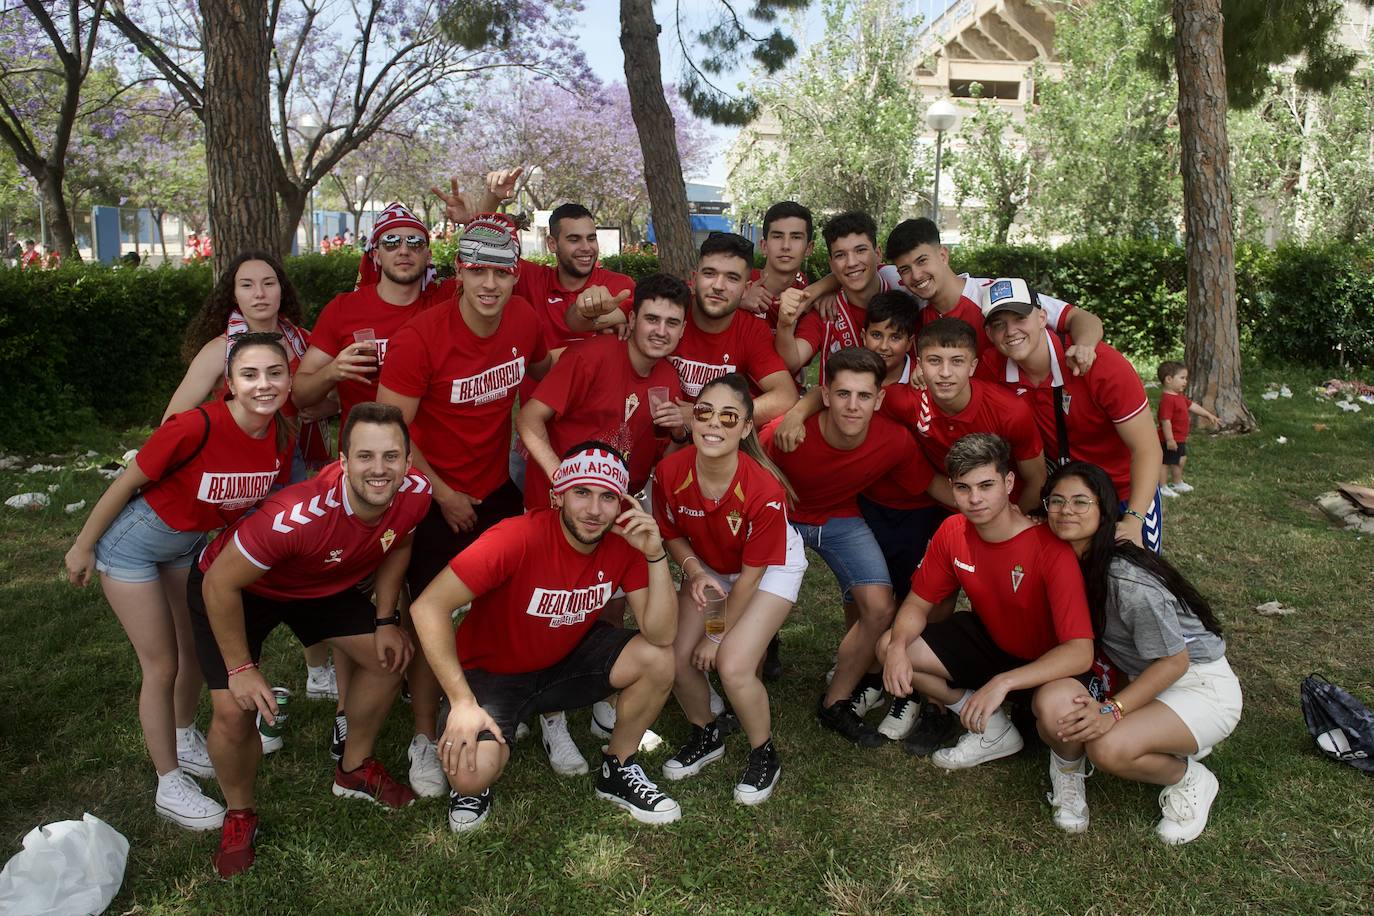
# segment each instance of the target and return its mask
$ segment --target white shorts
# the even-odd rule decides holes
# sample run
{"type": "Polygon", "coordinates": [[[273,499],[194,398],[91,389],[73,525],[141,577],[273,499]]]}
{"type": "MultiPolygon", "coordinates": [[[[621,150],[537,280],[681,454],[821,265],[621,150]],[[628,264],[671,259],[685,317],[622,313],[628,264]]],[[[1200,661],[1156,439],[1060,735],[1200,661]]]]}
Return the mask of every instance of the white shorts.
{"type": "Polygon", "coordinates": [[[1239,721],[1242,709],[1242,693],[1238,679],[1224,656],[1214,661],[1203,663],[1192,663],[1186,672],[1156,698],[1166,705],[1180,718],[1193,734],[1200,752],[1210,748],[1231,734],[1239,721]]]}
{"type": "MultiPolygon", "coordinates": [[[[786,557],[783,564],[767,566],[757,589],[780,597],[789,602],[796,602],[808,564],[801,537],[791,525],[787,525],[786,557]]],[[[703,569],[720,584],[727,594],[740,574],[720,574],[702,562],[703,569]]]]}

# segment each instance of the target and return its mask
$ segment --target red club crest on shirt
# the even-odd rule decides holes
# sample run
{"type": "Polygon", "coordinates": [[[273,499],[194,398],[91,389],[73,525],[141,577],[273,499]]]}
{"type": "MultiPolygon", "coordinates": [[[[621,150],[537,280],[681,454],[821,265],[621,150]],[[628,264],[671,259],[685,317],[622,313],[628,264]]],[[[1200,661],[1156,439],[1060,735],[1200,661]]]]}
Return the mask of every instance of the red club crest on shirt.
{"type": "Polygon", "coordinates": [[[1022,565],[1018,564],[1011,571],[1011,577],[1013,592],[1017,592],[1024,578],[1024,571],[1022,565]]]}

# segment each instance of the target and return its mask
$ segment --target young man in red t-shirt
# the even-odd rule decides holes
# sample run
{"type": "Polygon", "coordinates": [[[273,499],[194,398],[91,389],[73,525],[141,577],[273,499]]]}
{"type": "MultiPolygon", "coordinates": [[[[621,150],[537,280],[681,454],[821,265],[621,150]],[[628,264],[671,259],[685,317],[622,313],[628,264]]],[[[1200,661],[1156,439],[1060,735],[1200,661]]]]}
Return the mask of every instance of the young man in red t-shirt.
{"type": "Polygon", "coordinates": [[[657,825],[679,819],[680,805],[657,789],[634,758],[643,734],[662,709],[675,679],[672,646],[677,626],[677,604],[664,546],[656,524],[628,495],[629,471],[616,452],[604,443],[587,442],[571,448],[553,475],[554,506],[501,522],[456,556],[411,606],[423,648],[451,704],[441,740],[441,758],[450,783],[449,827],[456,832],[474,829],[485,821],[492,805],[492,788],[509,760],[517,723],[532,714],[585,707],[619,690],[618,716],[602,759],[596,786],[597,795],[625,808],[636,820],[657,825]],[[639,631],[616,628],[598,621],[598,615],[617,588],[624,589],[639,631]],[[451,617],[455,608],[472,603],[455,636],[451,617]]]}
{"type": "Polygon", "coordinates": [[[881,690],[874,666],[876,640],[890,625],[895,606],[891,578],[883,552],[861,515],[856,497],[883,477],[898,481],[908,492],[916,495],[931,489],[948,501],[948,488],[921,454],[910,434],[893,421],[873,414],[881,407],[886,366],[877,354],[859,347],[836,351],[827,362],[822,390],[825,410],[806,420],[806,436],[795,450],[784,453],[774,440],[774,428],[764,430],[763,445],[798,494],[798,504],[789,519],[806,545],[817,551],[834,573],[846,603],[854,606],[853,622],[839,647],[834,675],[817,709],[822,725],[865,747],[877,747],[885,739],[864,723],[855,703],[867,703],[867,690],[881,690]]]}
{"type": "Polygon", "coordinates": [[[271,685],[257,668],[263,643],[274,627],[285,622],[305,646],[326,640],[355,666],[346,700],[350,733],[334,776],[334,795],[369,799],[392,808],[411,804],[416,793],[393,779],[371,752],[414,648],[402,626],[396,608],[410,556],[412,531],[430,507],[429,483],[422,475],[410,473],[408,434],[398,409],[377,404],[359,405],[345,424],[343,458],[314,478],[279,491],[211,543],[188,581],[188,600],[199,660],[212,696],[213,718],[208,738],[209,750],[228,810],[214,864],[225,878],[248,868],[253,863],[257,816],[253,809],[255,776],[262,749],[255,725],[255,713],[272,725],[279,711],[271,685]]]}
{"type": "Polygon", "coordinates": [[[425,283],[432,266],[429,231],[422,221],[398,202],[388,207],[378,218],[363,256],[375,266],[377,281],[337,296],[324,307],[310,336],[310,344],[293,377],[293,400],[298,407],[312,406],[334,390],[339,394],[341,422],[354,404],[377,400],[379,378],[391,337],[414,316],[435,304],[448,304],[453,292],[453,283],[425,283]]]}
{"type": "MultiPolygon", "coordinates": [[[[509,477],[507,460],[512,432],[512,409],[519,387],[527,376],[542,377],[550,363],[538,319],[528,302],[512,294],[520,246],[512,219],[498,214],[485,214],[469,222],[460,238],[457,257],[462,291],[453,303],[426,310],[402,327],[392,338],[379,389],[379,400],[399,406],[412,430],[415,465],[428,476],[434,489],[434,503],[418,530],[407,579],[411,596],[417,595],[452,558],[490,526],[523,510],[522,494],[509,477]]],[[[407,674],[417,726],[433,722],[438,708],[438,684],[421,669],[422,660],[407,674]]]]}
{"type": "Polygon", "coordinates": [[[1092,664],[1094,631],[1076,555],[1044,525],[1037,525],[1023,515],[1010,499],[1014,480],[1009,447],[1000,437],[981,433],[964,437],[949,450],[946,467],[960,514],[947,519],[933,538],[894,624],[878,645],[885,688],[895,696],[910,696],[914,689],[958,714],[967,732],[952,748],[935,751],[932,762],[945,769],[963,769],[1013,754],[1023,748],[1023,738],[1001,706],[1011,695],[1031,692],[1034,711],[1041,720],[1062,715],[1064,710],[1042,708],[1040,689],[1087,672],[1092,664]],[[956,613],[939,622],[927,622],[932,608],[962,589],[969,598],[973,613],[956,613]]]}
{"type": "Polygon", "coordinates": [[[1080,459],[1101,466],[1112,478],[1121,500],[1121,517],[1117,536],[1158,552],[1162,550],[1162,513],[1158,489],[1162,457],[1143,384],[1131,363],[1105,343],[1096,344],[1093,364],[1084,375],[1073,375],[1065,354],[1074,342],[1049,331],[1046,312],[1023,279],[996,279],[979,290],[986,331],[996,351],[983,354],[976,371],[978,378],[1003,385],[1030,405],[1048,458],[1054,464],[1080,459]]]}
{"type": "Polygon", "coordinates": [[[809,209],[793,201],[781,201],[770,206],[764,215],[759,247],[765,258],[764,268],[751,270],[749,285],[741,301],[741,310],[767,319],[772,330],[777,328],[781,293],[789,289],[805,289],[808,285],[806,263],[813,250],[813,217],[809,209]]]}
{"type": "Polygon", "coordinates": [[[22,269],[38,269],[42,267],[42,253],[38,250],[36,240],[32,239],[26,239],[24,250],[20,256],[18,266],[22,269]]]}
{"type": "Polygon", "coordinates": [[[1190,424],[1190,414],[1196,414],[1215,424],[1220,424],[1220,418],[1202,406],[1189,400],[1186,395],[1188,371],[1183,363],[1176,361],[1165,361],[1158,366],[1157,375],[1162,388],[1157,421],[1159,439],[1163,448],[1163,462],[1160,475],[1160,493],[1167,498],[1193,491],[1194,487],[1183,480],[1183,473],[1186,462],[1186,448],[1190,424]]]}

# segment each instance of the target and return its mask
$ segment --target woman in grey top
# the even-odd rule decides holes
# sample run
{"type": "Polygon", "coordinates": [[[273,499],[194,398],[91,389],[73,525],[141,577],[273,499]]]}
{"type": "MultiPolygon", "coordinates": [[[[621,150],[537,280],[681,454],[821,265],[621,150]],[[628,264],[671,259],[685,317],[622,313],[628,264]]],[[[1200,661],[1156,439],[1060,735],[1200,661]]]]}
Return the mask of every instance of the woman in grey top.
{"type": "Polygon", "coordinates": [[[1216,777],[1198,761],[1237,726],[1242,706],[1240,686],[1227,661],[1221,631],[1208,603],[1177,569],[1155,554],[1114,538],[1119,506],[1113,482],[1099,466],[1074,461],[1059,469],[1046,483],[1044,502],[1051,530],[1073,547],[1080,560],[1100,649],[1131,681],[1105,701],[1094,700],[1082,686],[1072,700],[1075,711],[1057,721],[1056,736],[1068,745],[1066,757],[1051,750],[1050,771],[1055,824],[1068,832],[1086,831],[1089,819],[1084,784],[1089,759],[1096,768],[1125,778],[1164,786],[1159,798],[1162,817],[1155,830],[1169,845],[1190,842],[1202,833],[1219,787],[1216,777]]]}

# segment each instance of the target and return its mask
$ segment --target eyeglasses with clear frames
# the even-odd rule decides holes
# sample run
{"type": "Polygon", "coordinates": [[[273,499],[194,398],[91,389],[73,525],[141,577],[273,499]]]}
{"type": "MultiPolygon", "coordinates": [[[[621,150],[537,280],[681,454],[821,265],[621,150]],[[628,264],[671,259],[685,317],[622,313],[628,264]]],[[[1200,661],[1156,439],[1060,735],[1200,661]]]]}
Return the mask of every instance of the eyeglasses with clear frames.
{"type": "Polygon", "coordinates": [[[1085,496],[1063,497],[1056,494],[1042,501],[1047,512],[1060,513],[1081,514],[1090,510],[1098,501],[1094,498],[1085,496]]]}
{"type": "Polygon", "coordinates": [[[718,417],[721,427],[728,429],[732,429],[738,425],[742,418],[739,412],[731,408],[717,408],[704,404],[696,404],[693,409],[693,416],[696,421],[704,423],[710,422],[713,418],[718,417]]]}
{"type": "Polygon", "coordinates": [[[428,239],[419,235],[408,235],[403,237],[399,234],[389,233],[382,236],[378,241],[379,246],[388,251],[394,251],[403,243],[412,250],[419,250],[428,247],[428,239]]]}

